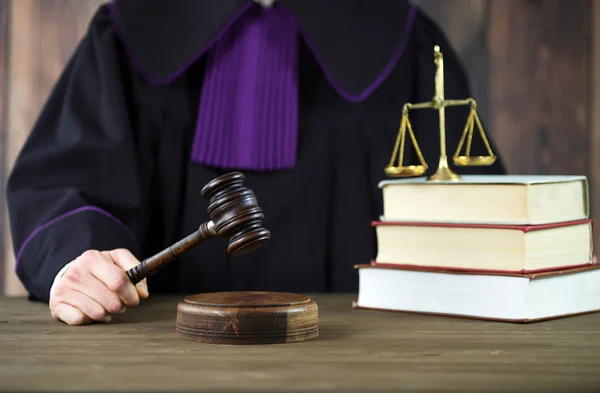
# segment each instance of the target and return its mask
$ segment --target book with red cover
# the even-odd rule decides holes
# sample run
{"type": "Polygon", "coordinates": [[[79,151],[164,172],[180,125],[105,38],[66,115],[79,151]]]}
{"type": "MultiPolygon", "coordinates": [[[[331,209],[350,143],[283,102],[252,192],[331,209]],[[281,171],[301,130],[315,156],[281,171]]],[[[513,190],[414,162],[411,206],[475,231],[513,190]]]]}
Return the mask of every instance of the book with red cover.
{"type": "Polygon", "coordinates": [[[517,273],[483,272],[460,271],[417,266],[405,267],[364,264],[355,266],[359,273],[359,292],[357,301],[352,305],[357,309],[404,312],[525,323],[578,315],[600,311],[600,266],[596,263],[587,266],[548,272],[521,274],[517,273]]]}
{"type": "Polygon", "coordinates": [[[373,262],[375,265],[404,267],[417,266],[462,271],[519,273],[552,271],[591,265],[594,253],[593,224],[591,218],[573,221],[536,225],[513,225],[378,221],[373,221],[372,225],[377,232],[378,252],[373,262]]]}

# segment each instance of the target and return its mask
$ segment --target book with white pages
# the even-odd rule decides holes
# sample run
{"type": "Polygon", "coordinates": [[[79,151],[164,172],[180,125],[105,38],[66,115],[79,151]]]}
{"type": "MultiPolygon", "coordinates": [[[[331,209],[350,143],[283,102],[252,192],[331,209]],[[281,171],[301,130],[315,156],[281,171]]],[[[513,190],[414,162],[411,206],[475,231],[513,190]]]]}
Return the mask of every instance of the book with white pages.
{"type": "Polygon", "coordinates": [[[383,215],[379,218],[382,221],[463,223],[511,225],[538,225],[580,220],[589,218],[589,190],[588,181],[585,176],[533,175],[463,175],[461,181],[428,181],[426,177],[382,180],[379,184],[383,198],[383,215]]]}
{"type": "Polygon", "coordinates": [[[581,268],[534,274],[478,273],[451,271],[445,271],[440,269],[383,267],[366,264],[355,266],[359,273],[359,288],[358,297],[354,305],[355,309],[404,312],[439,315],[524,323],[585,314],[600,311],[600,269],[598,263],[581,268]]]}

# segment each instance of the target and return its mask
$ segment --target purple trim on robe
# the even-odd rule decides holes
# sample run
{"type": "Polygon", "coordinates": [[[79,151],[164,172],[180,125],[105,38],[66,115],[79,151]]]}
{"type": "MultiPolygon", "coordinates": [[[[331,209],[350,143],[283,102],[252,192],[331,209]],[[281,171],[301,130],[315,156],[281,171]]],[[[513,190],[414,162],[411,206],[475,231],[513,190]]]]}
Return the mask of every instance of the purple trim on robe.
{"type": "MultiPolygon", "coordinates": [[[[209,49],[196,126],[191,156],[193,162],[220,168],[267,171],[295,168],[296,161],[298,118],[298,90],[297,85],[298,41],[301,37],[314,55],[326,78],[335,90],[347,101],[355,103],[364,101],[384,82],[398,62],[405,50],[415,21],[417,8],[411,3],[404,29],[398,48],[380,74],[362,93],[351,95],[339,85],[320,57],[315,47],[302,31],[299,23],[291,12],[283,7],[264,8],[254,3],[249,2],[236,12],[214,38],[188,62],[169,77],[161,81],[156,81],[144,74],[150,83],[161,84],[174,80],[209,49]]],[[[142,68],[122,40],[126,52],[137,69],[143,73],[142,68]]],[[[110,13],[117,34],[119,25],[111,2],[110,13]]]]}
{"type": "Polygon", "coordinates": [[[357,95],[352,95],[346,92],[335,80],[335,79],[325,66],[325,64],[320,58],[314,46],[300,29],[300,33],[307,46],[308,46],[327,79],[337,92],[346,100],[350,102],[356,103],[364,101],[369,96],[382,84],[396,66],[405,51],[416,17],[417,7],[411,2],[409,11],[405,25],[403,36],[398,48],[386,66],[380,74],[377,79],[372,82],[363,92],[357,95]]]}
{"type": "Polygon", "coordinates": [[[133,54],[133,52],[129,47],[125,40],[121,35],[119,31],[119,23],[116,17],[113,0],[108,4],[109,14],[115,29],[116,34],[120,41],[126,54],[138,72],[150,83],[157,86],[168,84],[180,76],[212,47],[217,42],[225,35],[233,24],[248,10],[254,5],[253,2],[249,2],[240,7],[217,34],[195,55],[186,63],[178,69],[171,75],[163,79],[156,79],[149,75],[138,60],[133,54]]]}
{"type": "Polygon", "coordinates": [[[84,206],[70,211],[56,217],[43,224],[35,229],[26,239],[21,246],[18,253],[16,257],[15,271],[19,263],[23,253],[27,246],[33,239],[38,233],[55,223],[61,220],[78,213],[85,211],[93,211],[98,212],[106,216],[111,219],[130,233],[137,247],[139,248],[139,245],[132,231],[128,227],[115,217],[106,211],[98,207],[94,206],[84,206]]]}
{"type": "MultiPolygon", "coordinates": [[[[410,1],[409,6],[410,8],[404,30],[404,35],[395,54],[376,80],[359,95],[352,95],[346,92],[335,80],[331,74],[326,68],[324,62],[319,59],[317,54],[314,50],[314,45],[310,44],[301,32],[300,33],[318,61],[328,80],[343,98],[351,102],[359,102],[365,99],[384,82],[400,59],[406,47],[411,32],[414,25],[417,9],[416,5],[410,1]]],[[[189,61],[170,76],[164,79],[155,79],[148,75],[127,45],[125,41],[119,34],[119,24],[115,15],[114,7],[112,1],[108,5],[111,18],[116,32],[128,57],[136,69],[153,85],[161,85],[169,83],[178,78],[182,74],[211,48],[244,13],[252,6],[257,5],[252,2],[248,2],[235,13],[216,36],[189,61]]]]}
{"type": "Polygon", "coordinates": [[[265,171],[287,169],[295,167],[298,123],[298,79],[299,41],[298,26],[291,14],[278,7],[269,8],[255,7],[241,20],[230,28],[228,32],[211,50],[208,54],[199,106],[198,116],[192,154],[192,161],[214,167],[265,171]]]}

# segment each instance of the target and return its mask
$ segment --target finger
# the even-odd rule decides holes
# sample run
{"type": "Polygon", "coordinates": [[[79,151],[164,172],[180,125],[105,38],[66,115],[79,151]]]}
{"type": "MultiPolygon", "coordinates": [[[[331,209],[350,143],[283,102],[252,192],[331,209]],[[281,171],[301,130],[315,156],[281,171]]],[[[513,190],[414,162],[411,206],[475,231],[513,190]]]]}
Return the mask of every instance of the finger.
{"type": "Polygon", "coordinates": [[[146,279],[143,279],[143,280],[136,284],[135,287],[140,298],[141,299],[145,299],[149,297],[149,291],[147,286],[146,279]]]}
{"type": "Polygon", "coordinates": [[[98,303],[109,313],[114,314],[122,314],[126,309],[125,305],[118,295],[113,292],[102,282],[90,273],[83,282],[75,282],[70,284],[74,289],[85,294],[98,303]]]}
{"type": "MultiPolygon", "coordinates": [[[[125,271],[127,271],[140,264],[140,262],[131,252],[126,249],[117,249],[111,251],[103,252],[111,258],[115,264],[121,268],[125,271]]],[[[149,295],[146,279],[144,279],[135,285],[140,298],[147,298],[149,295]]]]}
{"type": "Polygon", "coordinates": [[[52,317],[57,321],[61,321],[71,326],[78,325],[88,324],[92,322],[82,311],[68,304],[64,303],[58,303],[52,307],[51,312],[52,317]]]}
{"type": "Polygon", "coordinates": [[[109,290],[117,295],[126,306],[133,307],[139,304],[139,297],[135,288],[123,270],[115,264],[108,254],[99,252],[91,257],[85,257],[86,264],[91,274],[105,285],[109,290]]]}
{"type": "Polygon", "coordinates": [[[108,322],[111,320],[111,316],[107,314],[107,312],[102,305],[80,291],[73,289],[67,289],[61,297],[64,302],[68,302],[68,304],[80,310],[88,318],[93,321],[102,322],[108,322]]]}
{"type": "MultiPolygon", "coordinates": [[[[108,313],[122,313],[127,309],[119,297],[114,293],[102,282],[98,279],[84,266],[79,264],[70,268],[57,280],[55,291],[59,290],[62,299],[64,299],[64,289],[74,289],[85,294],[97,302],[101,304],[108,313]]],[[[65,300],[68,304],[68,299],[65,300]]]]}

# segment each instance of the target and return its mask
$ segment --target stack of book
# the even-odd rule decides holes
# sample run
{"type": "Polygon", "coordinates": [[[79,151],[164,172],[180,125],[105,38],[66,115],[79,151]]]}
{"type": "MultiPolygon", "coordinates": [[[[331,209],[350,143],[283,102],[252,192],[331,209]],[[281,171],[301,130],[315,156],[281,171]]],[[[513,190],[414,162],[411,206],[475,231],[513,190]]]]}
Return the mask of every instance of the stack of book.
{"type": "Polygon", "coordinates": [[[370,263],[356,266],[359,276],[359,293],[354,308],[434,314],[519,322],[529,322],[592,312],[600,310],[600,270],[594,258],[592,221],[589,216],[588,184],[586,176],[489,176],[464,175],[461,181],[434,182],[421,178],[382,181],[379,186],[383,194],[384,209],[382,217],[372,224],[377,235],[378,253],[370,263]]]}

